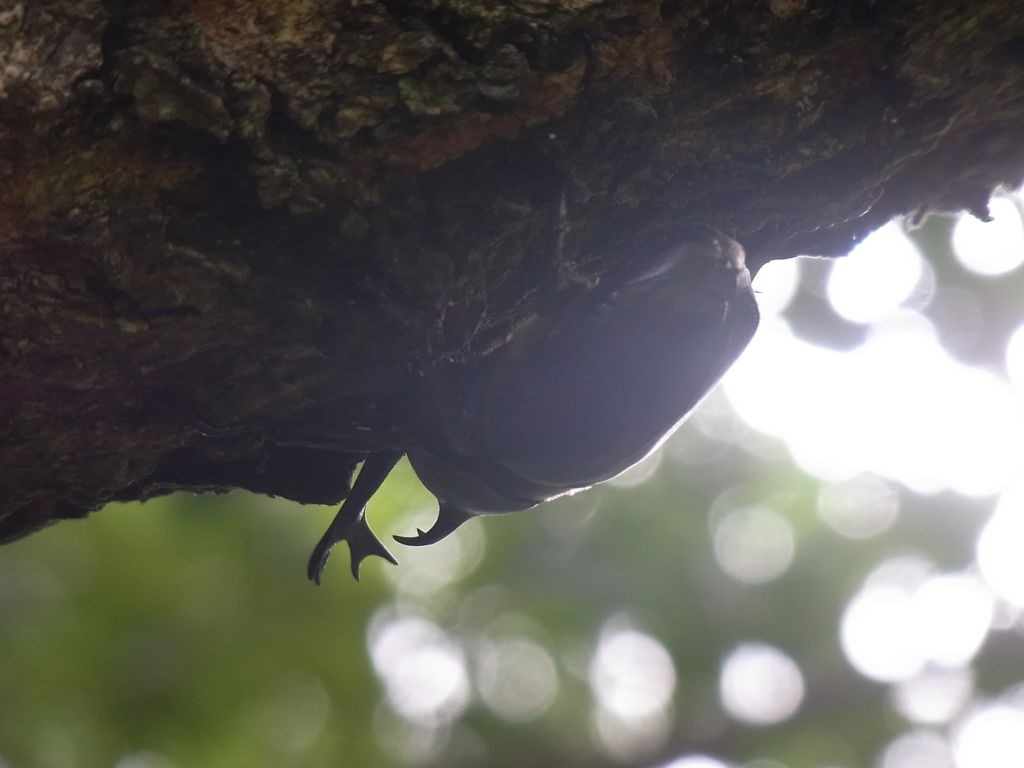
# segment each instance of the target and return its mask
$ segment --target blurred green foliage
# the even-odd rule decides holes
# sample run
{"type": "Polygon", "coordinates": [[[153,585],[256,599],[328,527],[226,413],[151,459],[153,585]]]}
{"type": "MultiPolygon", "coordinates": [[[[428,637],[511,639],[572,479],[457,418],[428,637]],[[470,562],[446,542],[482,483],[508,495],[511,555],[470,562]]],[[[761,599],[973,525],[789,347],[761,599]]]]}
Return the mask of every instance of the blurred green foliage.
{"type": "MultiPolygon", "coordinates": [[[[718,445],[689,426],[670,446],[720,454],[700,469],[665,467],[640,487],[597,489],[517,515],[475,521],[461,535],[487,550],[466,576],[426,587],[403,583],[402,568],[420,575],[446,566],[433,551],[394,547],[400,568],[369,560],[361,584],[350,579],[343,547],[334,553],[321,589],[305,581],[304,559],[334,510],[299,506],[238,492],[223,497],[179,495],[142,504],[113,505],[83,522],[68,522],[4,549],[0,558],[0,755],[12,766],[56,768],[114,765],[129,755],[159,767],[151,752],[178,766],[403,765],[402,741],[416,738],[416,729],[388,711],[369,657],[367,631],[374,613],[395,605],[436,622],[467,648],[510,621],[546,647],[558,662],[558,693],[551,708],[530,723],[508,722],[478,703],[471,704],[434,758],[443,765],[603,765],[610,761],[591,739],[593,700],[586,678],[587,658],[606,620],[621,616],[665,643],[677,667],[676,718],[665,743],[635,757],[641,765],[693,746],[736,760],[767,756],[792,766],[868,764],[892,726],[884,689],[863,680],[843,661],[836,630],[844,603],[869,568],[883,556],[930,544],[954,565],[963,561],[960,531],[936,526],[933,508],[924,531],[911,519],[886,538],[868,543],[845,540],[812,515],[816,486],[781,460],[754,459],[718,445]],[[807,703],[795,719],[762,730],[729,723],[718,702],[717,679],[721,658],[734,644],[753,639],[776,645],[800,662],[808,682],[807,703]],[[716,564],[706,512],[722,487],[748,500],[772,503],[794,526],[798,553],[789,571],[767,585],[747,585],[730,580],[716,564]]],[[[407,532],[429,508],[430,498],[404,463],[370,507],[371,524],[380,532],[407,532]]]]}

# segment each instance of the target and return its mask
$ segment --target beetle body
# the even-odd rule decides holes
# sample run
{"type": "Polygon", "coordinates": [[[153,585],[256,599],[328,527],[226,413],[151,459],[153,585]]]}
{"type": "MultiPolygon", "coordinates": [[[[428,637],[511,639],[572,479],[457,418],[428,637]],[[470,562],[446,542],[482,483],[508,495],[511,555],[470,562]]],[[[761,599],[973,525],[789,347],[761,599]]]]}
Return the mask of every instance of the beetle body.
{"type": "MultiPolygon", "coordinates": [[[[420,479],[439,500],[439,519],[427,533],[395,539],[405,544],[428,544],[439,540],[472,516],[518,511],[614,477],[644,458],[674,430],[745,348],[758,325],[758,312],[740,245],[716,232],[703,230],[665,231],[653,236],[648,253],[626,265],[621,272],[547,316],[538,316],[521,328],[507,345],[483,359],[468,377],[460,371],[461,386],[446,386],[443,376],[435,387],[437,421],[413,435],[405,452],[420,479]]],[[[368,459],[339,515],[341,519],[351,503],[360,509],[345,525],[366,528],[362,508],[402,452],[396,451],[368,459]]],[[[331,545],[342,538],[350,539],[354,574],[364,556],[378,553],[391,559],[380,544],[358,550],[350,535],[330,529],[311,558],[310,576],[317,579],[331,545]]]]}

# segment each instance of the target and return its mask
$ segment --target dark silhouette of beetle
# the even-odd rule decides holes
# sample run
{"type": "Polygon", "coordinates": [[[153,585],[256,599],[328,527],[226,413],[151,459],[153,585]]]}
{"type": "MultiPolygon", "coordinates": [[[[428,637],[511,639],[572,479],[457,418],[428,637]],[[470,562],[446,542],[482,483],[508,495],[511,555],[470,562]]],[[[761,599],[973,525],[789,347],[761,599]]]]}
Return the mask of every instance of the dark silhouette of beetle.
{"type": "Polygon", "coordinates": [[[547,315],[538,316],[517,331],[509,343],[448,382],[443,374],[433,382],[438,419],[411,436],[405,449],[380,452],[368,457],[338,514],[312,553],[307,573],[317,584],[331,548],[342,539],[350,544],[352,573],[357,579],[360,562],[371,554],[396,562],[367,526],[364,507],[404,453],[422,482],[439,500],[439,516],[431,529],[412,537],[394,536],[402,544],[423,545],[439,541],[471,517],[519,511],[611,478],[640,461],[666,438],[729,368],[755,333],[759,316],[741,246],[714,230],[666,228],[650,236],[644,255],[629,260],[623,269],[547,315]]]}

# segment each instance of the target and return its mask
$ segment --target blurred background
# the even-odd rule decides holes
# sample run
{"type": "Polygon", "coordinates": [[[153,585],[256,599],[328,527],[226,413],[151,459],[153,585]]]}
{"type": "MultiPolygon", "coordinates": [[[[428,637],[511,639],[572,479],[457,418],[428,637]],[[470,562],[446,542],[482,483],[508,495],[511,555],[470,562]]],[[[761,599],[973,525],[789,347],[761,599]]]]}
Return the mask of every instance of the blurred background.
{"type": "MultiPolygon", "coordinates": [[[[336,511],[245,494],[179,496],[109,508],[0,549],[0,767],[9,768],[259,766],[633,766],[649,768],[1019,768],[1024,765],[1024,228],[1020,192],[995,195],[988,224],[970,216],[929,218],[918,228],[892,221],[839,261],[803,259],[768,264],[755,282],[764,317],[755,341],[720,386],[660,451],[606,485],[520,514],[473,521],[443,543],[420,550],[389,544],[401,566],[367,560],[359,584],[350,578],[346,548],[336,550],[319,590],[305,580],[306,557],[336,511]]],[[[370,505],[369,520],[382,539],[430,525],[436,504],[403,463],[370,505]]]]}

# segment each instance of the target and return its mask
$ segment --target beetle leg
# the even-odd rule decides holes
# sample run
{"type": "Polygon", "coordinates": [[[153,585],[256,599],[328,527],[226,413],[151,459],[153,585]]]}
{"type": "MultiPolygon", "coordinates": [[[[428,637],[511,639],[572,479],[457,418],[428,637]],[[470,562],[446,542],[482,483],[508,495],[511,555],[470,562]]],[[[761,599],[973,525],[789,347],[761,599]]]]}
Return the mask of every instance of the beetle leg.
{"type": "Polygon", "coordinates": [[[402,544],[414,546],[422,546],[435,543],[446,537],[468,520],[479,515],[477,513],[462,509],[443,502],[439,506],[438,516],[433,526],[425,532],[417,527],[417,536],[392,536],[395,540],[402,544]]]}
{"type": "Polygon", "coordinates": [[[404,453],[400,451],[384,451],[373,455],[366,459],[349,493],[336,516],[314,549],[308,564],[307,574],[310,579],[319,584],[322,571],[333,546],[344,539],[348,542],[351,556],[351,568],[354,578],[359,580],[359,568],[362,560],[371,555],[377,555],[394,564],[398,563],[371,531],[366,521],[365,510],[367,503],[404,453]]]}

